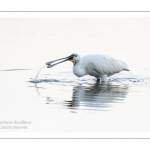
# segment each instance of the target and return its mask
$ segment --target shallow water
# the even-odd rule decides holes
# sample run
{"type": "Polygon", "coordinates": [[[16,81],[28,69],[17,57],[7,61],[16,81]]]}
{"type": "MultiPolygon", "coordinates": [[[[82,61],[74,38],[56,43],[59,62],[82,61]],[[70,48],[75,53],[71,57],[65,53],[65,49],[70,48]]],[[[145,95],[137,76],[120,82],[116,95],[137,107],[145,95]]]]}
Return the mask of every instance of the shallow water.
{"type": "MultiPolygon", "coordinates": [[[[115,19],[107,20],[100,19],[96,20],[85,19],[85,21],[76,19],[65,19],[63,22],[63,19],[35,19],[0,19],[1,24],[0,45],[1,49],[0,53],[2,57],[1,61],[0,76],[0,121],[19,121],[23,120],[31,122],[26,130],[2,129],[2,123],[0,127],[0,132],[44,132],[49,133],[84,132],[106,133],[111,132],[141,132],[150,133],[150,82],[149,41],[145,40],[150,38],[148,33],[149,26],[142,28],[143,21],[131,19],[127,20],[121,20],[121,22],[132,23],[132,26],[123,26],[124,30],[118,30],[121,28],[115,28],[118,36],[102,35],[109,30],[111,34],[115,34],[114,29],[101,23],[104,21],[113,22],[116,26],[119,20],[115,19]],[[43,67],[40,71],[39,68],[45,65],[46,62],[67,56],[74,52],[81,53],[82,56],[91,53],[104,53],[112,56],[125,62],[129,65],[130,71],[128,72],[124,71],[108,78],[108,82],[103,84],[97,83],[95,78],[90,76],[85,76],[81,78],[77,78],[72,72],[72,64],[68,62],[59,65],[52,68],[43,67]],[[103,31],[101,28],[95,28],[95,23],[97,27],[103,27],[103,31]],[[144,41],[139,38],[143,36],[144,41]],[[86,24],[90,22],[94,25],[86,24]],[[93,51],[93,46],[97,50],[93,51]],[[134,29],[138,30],[135,34],[134,29]],[[133,44],[131,41],[135,38],[133,44]],[[144,50],[141,48],[144,44],[144,50]],[[79,51],[74,51],[75,48],[79,51]],[[113,50],[117,48],[120,50],[113,50]],[[126,44],[128,41],[130,44],[126,44]],[[141,26],[136,26],[140,24],[141,26]]],[[[145,21],[149,25],[149,21],[145,21]]]]}
{"type": "MultiPolygon", "coordinates": [[[[98,83],[95,78],[88,76],[82,78],[78,78],[71,72],[67,72],[53,73],[49,74],[50,70],[45,68],[40,73],[36,83],[35,80],[36,70],[10,70],[0,71],[1,85],[1,99],[0,103],[1,109],[1,120],[27,120],[32,122],[32,124],[28,126],[28,132],[33,131],[40,132],[38,131],[49,132],[119,132],[148,132],[150,123],[149,119],[150,111],[149,107],[150,103],[149,99],[150,95],[150,78],[131,74],[125,72],[115,75],[108,79],[108,82],[103,84],[98,83]],[[3,80],[4,78],[7,79],[7,83],[3,80]]],[[[4,129],[0,132],[21,132],[18,130],[4,129]]],[[[23,132],[27,132],[24,129],[23,132]]]]}
{"type": "Polygon", "coordinates": [[[72,109],[76,110],[73,112],[78,112],[78,110],[94,110],[92,111],[112,110],[112,108],[113,104],[118,103],[122,103],[127,99],[128,93],[129,91],[130,93],[130,88],[145,87],[149,87],[150,85],[150,78],[146,77],[143,77],[126,73],[126,74],[121,73],[113,76],[109,78],[108,79],[107,83],[103,83],[97,82],[95,78],[87,75],[81,78],[78,78],[70,72],[64,72],[66,73],[48,74],[43,74],[38,80],[33,79],[28,82],[32,83],[32,87],[35,87],[37,93],[40,98],[45,99],[46,103],[51,105],[51,107],[55,107],[68,109],[72,109]],[[67,93],[72,93],[71,95],[67,96],[69,94],[67,93]]]}

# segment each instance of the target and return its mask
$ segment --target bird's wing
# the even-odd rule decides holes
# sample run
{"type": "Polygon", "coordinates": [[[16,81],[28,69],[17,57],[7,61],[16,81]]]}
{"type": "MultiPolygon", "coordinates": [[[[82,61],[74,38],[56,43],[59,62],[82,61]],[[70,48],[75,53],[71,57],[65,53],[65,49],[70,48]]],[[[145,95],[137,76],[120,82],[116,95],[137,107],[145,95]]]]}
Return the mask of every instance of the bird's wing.
{"type": "Polygon", "coordinates": [[[91,68],[98,73],[102,75],[106,74],[109,75],[120,72],[122,70],[124,70],[124,65],[123,67],[121,63],[120,62],[122,61],[119,61],[109,56],[105,55],[95,55],[89,60],[89,64],[88,64],[90,68],[91,68]]]}

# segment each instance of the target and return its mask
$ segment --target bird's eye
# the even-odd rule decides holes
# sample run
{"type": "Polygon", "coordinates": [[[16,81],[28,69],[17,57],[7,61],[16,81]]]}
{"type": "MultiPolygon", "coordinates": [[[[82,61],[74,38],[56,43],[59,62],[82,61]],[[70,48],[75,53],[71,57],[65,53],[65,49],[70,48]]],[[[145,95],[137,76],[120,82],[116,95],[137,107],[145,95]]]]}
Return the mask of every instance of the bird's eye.
{"type": "Polygon", "coordinates": [[[74,57],[77,57],[77,54],[74,54],[74,57]]]}

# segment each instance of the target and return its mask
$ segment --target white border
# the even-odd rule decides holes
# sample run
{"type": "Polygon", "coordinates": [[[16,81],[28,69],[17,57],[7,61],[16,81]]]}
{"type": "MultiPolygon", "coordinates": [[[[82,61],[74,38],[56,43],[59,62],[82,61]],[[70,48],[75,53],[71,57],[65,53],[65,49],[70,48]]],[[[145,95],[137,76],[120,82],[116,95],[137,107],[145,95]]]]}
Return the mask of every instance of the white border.
{"type": "Polygon", "coordinates": [[[125,17],[130,18],[134,17],[135,18],[146,18],[150,17],[150,12],[0,12],[0,18],[31,18],[62,18],[100,18],[98,17],[103,18],[107,17],[116,18],[121,18],[125,17]]]}
{"type": "Polygon", "coordinates": [[[1,2],[0,9],[2,11],[44,11],[50,11],[48,10],[55,11],[96,11],[96,10],[99,11],[99,10],[104,11],[140,11],[149,10],[149,1],[147,0],[120,0],[96,0],[75,0],[73,1],[67,0],[26,0],[27,1],[20,0],[6,0],[1,2]]]}
{"type": "Polygon", "coordinates": [[[55,139],[86,139],[139,139],[143,138],[146,139],[150,139],[150,134],[148,133],[137,132],[129,133],[119,132],[121,133],[116,132],[112,133],[86,133],[88,132],[82,133],[54,133],[38,132],[32,133],[34,132],[28,133],[29,132],[25,133],[21,132],[19,133],[15,132],[17,133],[2,133],[0,134],[0,138],[30,138],[34,138],[34,139],[38,138],[55,139]]]}

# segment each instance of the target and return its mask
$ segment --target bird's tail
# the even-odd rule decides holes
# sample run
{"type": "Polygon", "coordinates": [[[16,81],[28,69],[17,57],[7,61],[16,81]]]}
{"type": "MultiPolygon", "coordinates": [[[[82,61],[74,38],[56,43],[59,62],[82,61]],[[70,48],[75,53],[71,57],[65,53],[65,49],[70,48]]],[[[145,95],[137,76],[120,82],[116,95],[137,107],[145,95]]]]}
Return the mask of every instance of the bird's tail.
{"type": "Polygon", "coordinates": [[[127,64],[119,60],[119,62],[122,66],[124,71],[125,70],[126,71],[130,71],[130,70],[127,64]]]}
{"type": "Polygon", "coordinates": [[[124,70],[126,71],[130,71],[129,68],[125,68],[124,70]]]}

